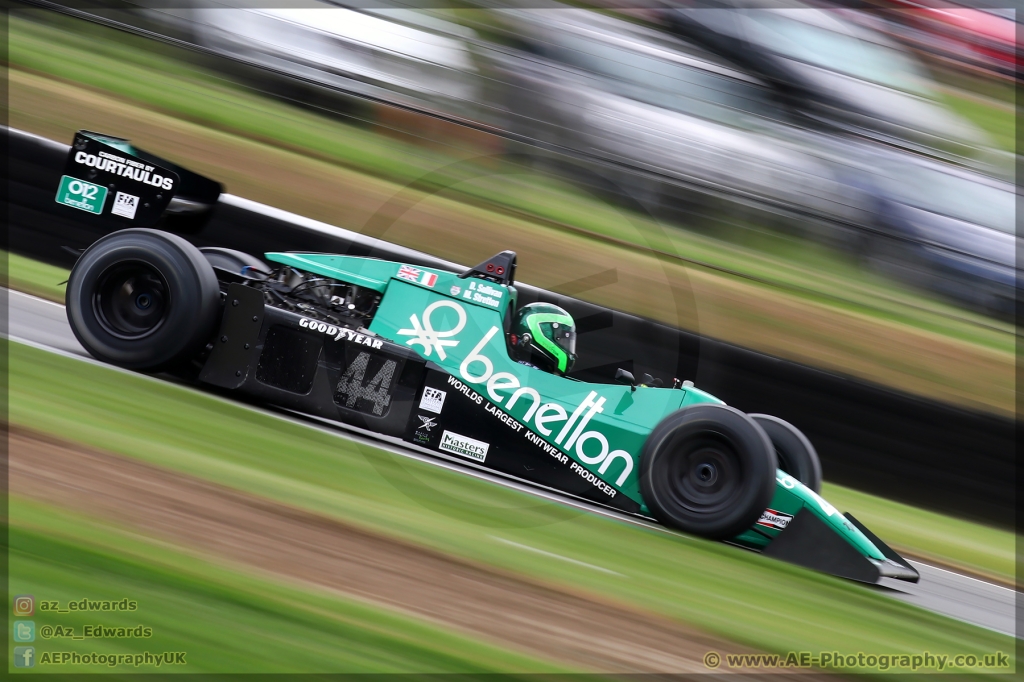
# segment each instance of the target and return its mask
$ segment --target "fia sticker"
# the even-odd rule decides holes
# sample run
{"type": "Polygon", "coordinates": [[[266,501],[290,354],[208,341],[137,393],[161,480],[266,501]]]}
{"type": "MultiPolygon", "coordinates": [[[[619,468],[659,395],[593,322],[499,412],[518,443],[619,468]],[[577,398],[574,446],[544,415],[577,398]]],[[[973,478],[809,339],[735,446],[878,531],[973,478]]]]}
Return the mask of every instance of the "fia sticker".
{"type": "Polygon", "coordinates": [[[441,413],[447,392],[441,390],[429,387],[424,387],[424,392],[419,405],[420,409],[439,414],[441,413]]]}
{"type": "Polygon", "coordinates": [[[121,192],[117,192],[115,196],[114,202],[111,210],[112,214],[118,215],[130,219],[134,219],[139,201],[139,197],[121,192]]]}

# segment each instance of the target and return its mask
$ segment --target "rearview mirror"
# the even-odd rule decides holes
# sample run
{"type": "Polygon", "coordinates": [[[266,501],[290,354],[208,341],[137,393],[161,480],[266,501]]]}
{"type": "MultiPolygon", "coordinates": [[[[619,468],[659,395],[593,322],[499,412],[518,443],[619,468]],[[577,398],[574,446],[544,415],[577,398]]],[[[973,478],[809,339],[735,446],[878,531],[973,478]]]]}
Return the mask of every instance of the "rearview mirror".
{"type": "Polygon", "coordinates": [[[619,367],[614,376],[615,381],[630,385],[633,391],[635,391],[636,387],[635,379],[632,373],[619,367]]]}

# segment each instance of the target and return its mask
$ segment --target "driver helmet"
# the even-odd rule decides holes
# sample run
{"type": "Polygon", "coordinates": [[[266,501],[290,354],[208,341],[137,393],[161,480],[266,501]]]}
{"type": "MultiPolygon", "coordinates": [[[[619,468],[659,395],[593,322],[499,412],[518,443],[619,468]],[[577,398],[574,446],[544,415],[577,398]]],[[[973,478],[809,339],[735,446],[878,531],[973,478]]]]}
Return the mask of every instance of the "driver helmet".
{"type": "Polygon", "coordinates": [[[514,318],[510,338],[513,353],[520,362],[531,364],[546,371],[562,375],[570,371],[576,359],[576,328],[573,318],[562,308],[553,304],[537,302],[526,305],[519,310],[514,318]]]}

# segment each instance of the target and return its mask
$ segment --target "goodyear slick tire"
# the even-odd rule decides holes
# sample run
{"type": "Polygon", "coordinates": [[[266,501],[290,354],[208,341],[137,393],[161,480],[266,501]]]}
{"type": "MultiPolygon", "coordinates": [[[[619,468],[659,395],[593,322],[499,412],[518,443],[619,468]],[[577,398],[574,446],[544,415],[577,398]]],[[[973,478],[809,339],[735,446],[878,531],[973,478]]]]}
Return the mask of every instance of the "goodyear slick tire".
{"type": "Polygon", "coordinates": [[[703,404],[688,407],[666,416],[650,434],[641,453],[640,485],[645,502],[656,518],[665,525],[709,539],[728,539],[751,527],[770,503],[775,491],[777,460],[770,440],[763,430],[745,414],[733,408],[715,404],[703,404]]]}
{"type": "Polygon", "coordinates": [[[820,493],[822,481],[822,470],[819,458],[814,447],[802,432],[788,422],[773,416],[761,414],[749,414],[751,418],[766,432],[774,447],[778,461],[779,468],[792,476],[816,493],[820,493]]]}
{"type": "Polygon", "coordinates": [[[203,347],[215,331],[221,308],[219,285],[212,267],[195,247],[179,236],[153,229],[131,228],[110,234],[97,241],[82,254],[70,274],[66,295],[66,311],[72,331],[84,348],[96,358],[124,368],[143,371],[159,371],[188,359],[203,347]]]}

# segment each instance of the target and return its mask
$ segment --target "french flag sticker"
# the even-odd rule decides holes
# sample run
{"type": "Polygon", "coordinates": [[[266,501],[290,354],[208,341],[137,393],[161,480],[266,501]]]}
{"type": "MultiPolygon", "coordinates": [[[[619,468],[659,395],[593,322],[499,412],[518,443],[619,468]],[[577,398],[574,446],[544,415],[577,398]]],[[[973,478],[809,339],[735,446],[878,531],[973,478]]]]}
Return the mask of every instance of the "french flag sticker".
{"type": "Polygon", "coordinates": [[[430,272],[424,271],[420,280],[420,284],[424,285],[428,287],[433,287],[436,282],[438,278],[436,274],[430,272]]]}

